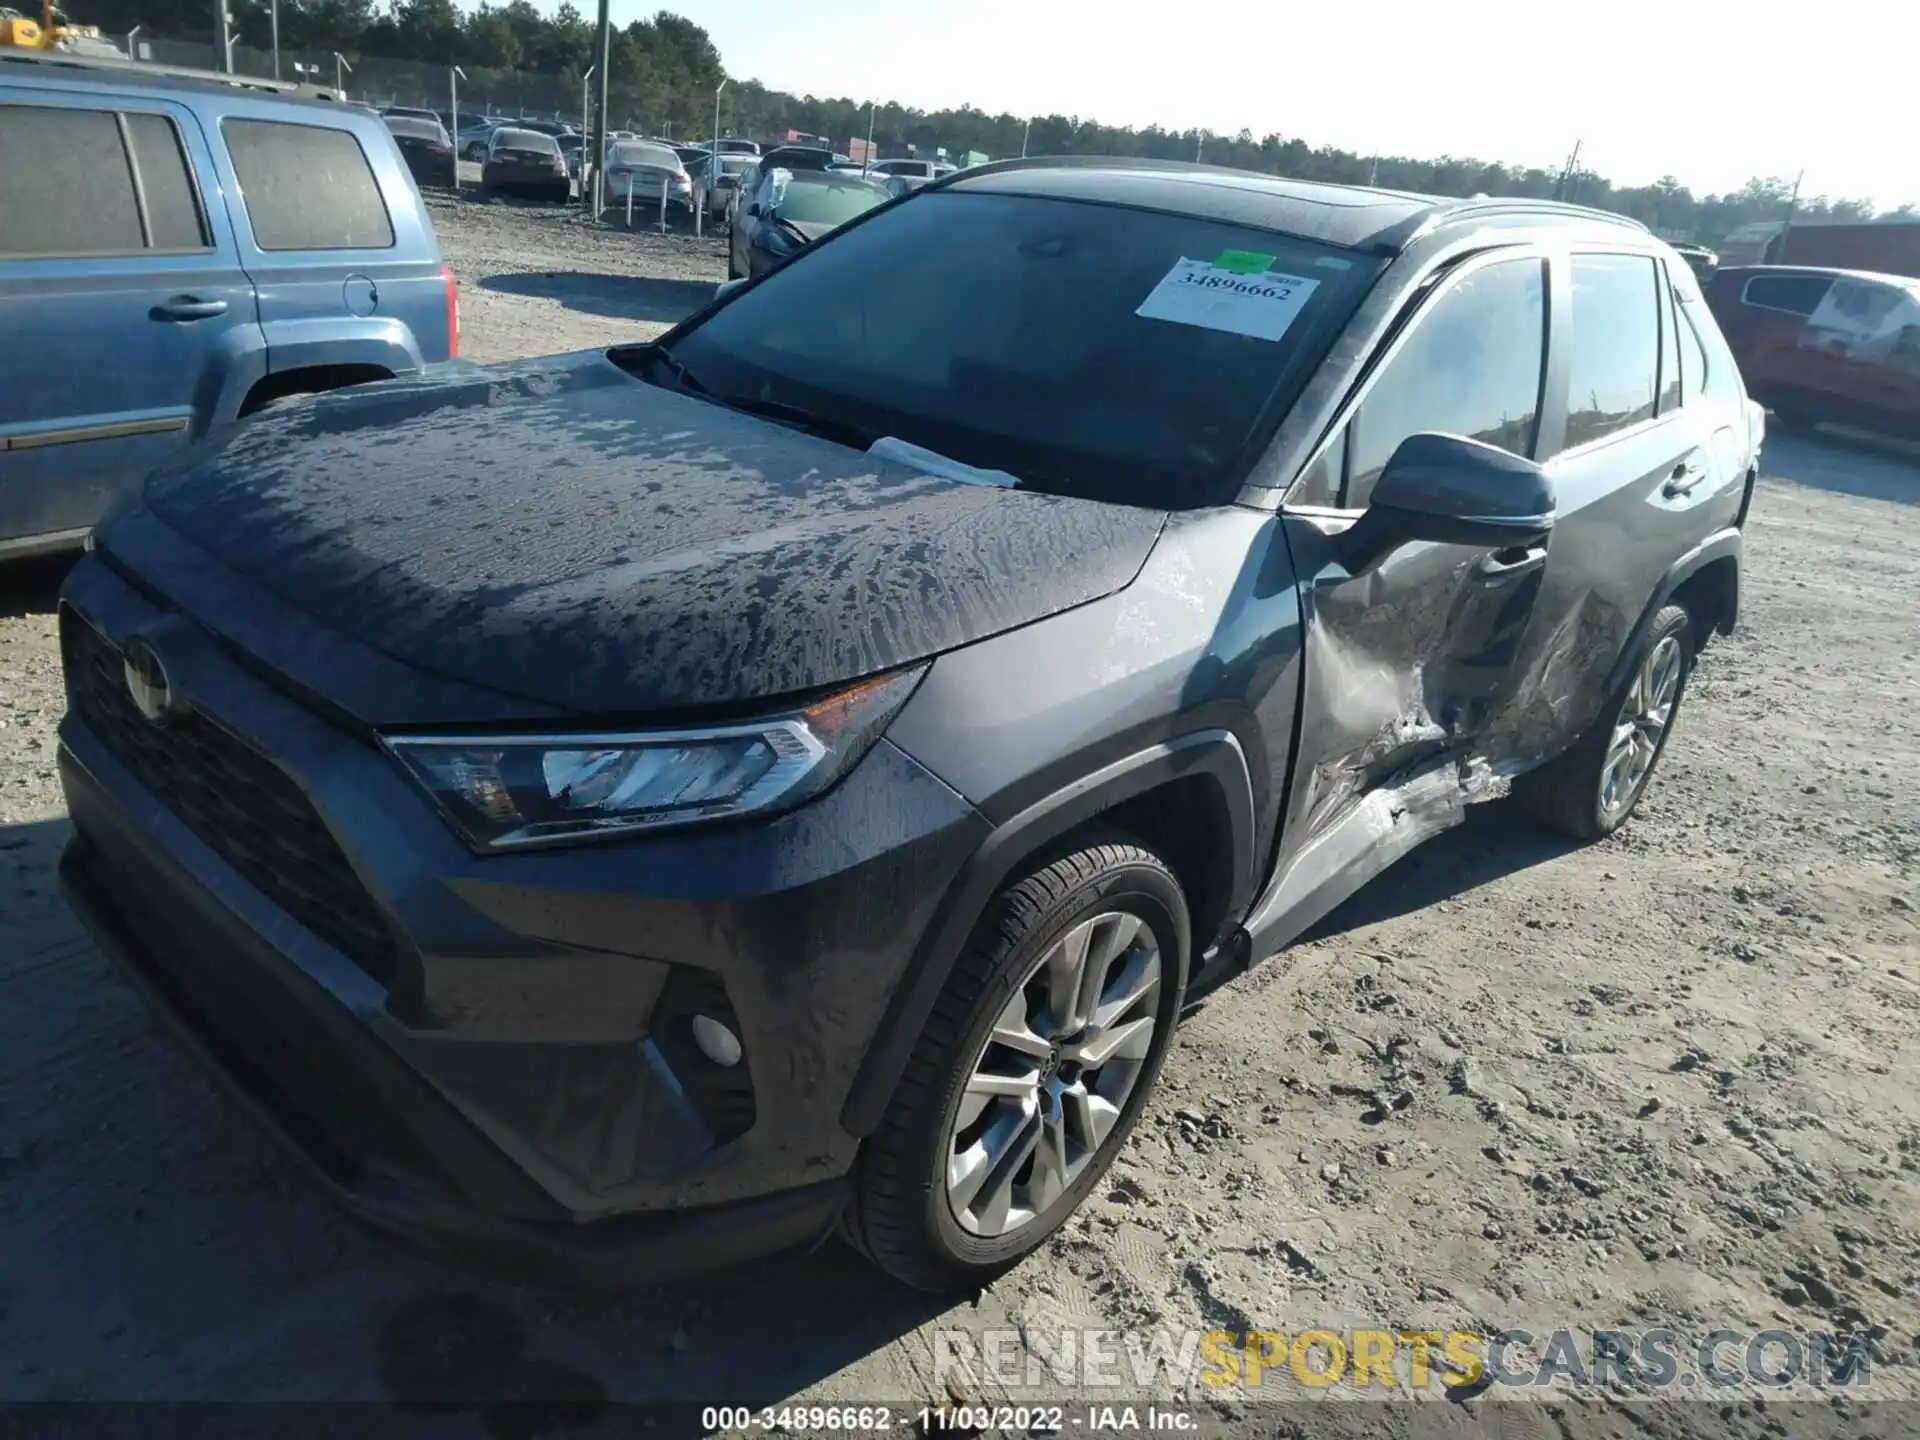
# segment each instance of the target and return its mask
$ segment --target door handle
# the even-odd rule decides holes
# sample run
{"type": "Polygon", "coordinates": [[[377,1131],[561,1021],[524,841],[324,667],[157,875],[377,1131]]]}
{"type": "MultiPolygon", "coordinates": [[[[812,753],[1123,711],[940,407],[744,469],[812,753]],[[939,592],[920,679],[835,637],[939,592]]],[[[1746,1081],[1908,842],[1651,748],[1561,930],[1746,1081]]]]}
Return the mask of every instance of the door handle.
{"type": "Polygon", "coordinates": [[[228,308],[228,302],[221,300],[202,300],[189,295],[174,297],[154,307],[150,312],[150,317],[157,320],[187,322],[216,317],[225,313],[228,308]]]}
{"type": "Polygon", "coordinates": [[[1484,579],[1508,577],[1537,567],[1544,563],[1547,553],[1546,545],[1510,546],[1493,552],[1480,561],[1475,570],[1477,576],[1484,579]]]}
{"type": "Polygon", "coordinates": [[[1677,498],[1687,494],[1706,478],[1706,468],[1683,462],[1676,466],[1661,489],[1665,498],[1677,498]]]}

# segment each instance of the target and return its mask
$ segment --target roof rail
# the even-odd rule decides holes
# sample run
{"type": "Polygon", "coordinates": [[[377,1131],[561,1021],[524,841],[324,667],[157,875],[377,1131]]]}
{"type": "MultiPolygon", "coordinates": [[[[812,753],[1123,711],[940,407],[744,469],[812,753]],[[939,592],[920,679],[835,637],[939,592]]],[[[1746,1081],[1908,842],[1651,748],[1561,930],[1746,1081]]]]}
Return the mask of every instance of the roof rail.
{"type": "Polygon", "coordinates": [[[0,46],[0,62],[36,65],[58,70],[86,70],[150,78],[173,78],[259,90],[303,98],[327,101],[343,101],[344,95],[333,88],[300,82],[279,81],[264,77],[159,64],[79,52],[30,50],[18,47],[0,46]]]}

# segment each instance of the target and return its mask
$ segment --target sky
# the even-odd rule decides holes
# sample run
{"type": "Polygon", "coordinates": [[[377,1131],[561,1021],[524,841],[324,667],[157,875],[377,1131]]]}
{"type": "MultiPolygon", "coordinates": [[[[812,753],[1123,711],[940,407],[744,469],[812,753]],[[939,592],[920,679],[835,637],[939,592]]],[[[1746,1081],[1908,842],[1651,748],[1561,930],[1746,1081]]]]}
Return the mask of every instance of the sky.
{"type": "MultiPolygon", "coordinates": [[[[1625,184],[1649,183],[1670,172],[1698,193],[1733,190],[1753,176],[1804,176],[1803,194],[1873,199],[1886,206],[1920,198],[1920,152],[1913,111],[1914,61],[1920,54],[1920,0],[1824,0],[1817,5],[1737,5],[1715,0],[1465,0],[1451,5],[1392,0],[1268,7],[1033,0],[611,0],[616,25],[667,7],[705,27],[731,73],[797,94],[891,100],[931,111],[970,103],[990,113],[1074,115],[1116,125],[1280,134],[1356,151],[1431,158],[1446,154],[1557,169],[1580,140],[1583,167],[1625,184]]],[[[594,0],[575,0],[591,18],[594,0]]]]}

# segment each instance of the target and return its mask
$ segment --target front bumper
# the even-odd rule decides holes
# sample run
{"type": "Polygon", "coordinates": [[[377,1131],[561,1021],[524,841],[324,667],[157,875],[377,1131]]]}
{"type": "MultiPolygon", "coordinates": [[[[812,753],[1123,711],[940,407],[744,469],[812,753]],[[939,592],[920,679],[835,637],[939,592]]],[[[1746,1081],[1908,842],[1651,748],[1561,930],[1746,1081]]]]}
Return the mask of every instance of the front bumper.
{"type": "Polygon", "coordinates": [[[818,802],[770,823],[508,856],[473,857],[369,738],[322,719],[259,665],[92,555],[70,576],[62,622],[74,699],[62,727],[60,765],[76,834],[62,870],[75,907],[142,992],[360,1215],[433,1245],[620,1281],[718,1265],[817,1236],[833,1223],[857,1146],[838,1121],[852,1079],[934,905],[987,826],[965,802],[885,741],[818,802]],[[87,686],[87,658],[138,635],[163,656],[183,714],[140,732],[87,686]],[[743,1040],[745,1074],[720,1075],[686,1038],[693,1012],[718,1014],[743,1040]],[[213,800],[167,756],[210,751],[192,762],[226,786],[213,800]],[[330,871],[314,857],[330,843],[339,862],[330,871]],[[271,806],[267,829],[241,811],[271,806]]]}

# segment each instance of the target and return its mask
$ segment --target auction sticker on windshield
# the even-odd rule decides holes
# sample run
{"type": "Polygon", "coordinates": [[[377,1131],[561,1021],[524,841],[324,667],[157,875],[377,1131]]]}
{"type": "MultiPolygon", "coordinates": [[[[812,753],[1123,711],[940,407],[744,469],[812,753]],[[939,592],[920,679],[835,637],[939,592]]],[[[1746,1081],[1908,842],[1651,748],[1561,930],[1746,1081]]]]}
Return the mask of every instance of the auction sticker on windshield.
{"type": "Polygon", "coordinates": [[[1232,263],[1240,252],[1227,252],[1228,266],[1216,261],[1181,258],[1134,312],[1139,316],[1274,341],[1282,338],[1320,282],[1272,270],[1252,274],[1232,263]]]}

